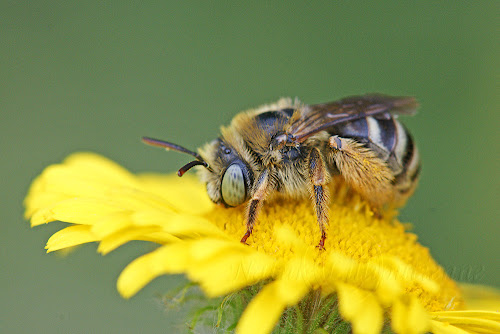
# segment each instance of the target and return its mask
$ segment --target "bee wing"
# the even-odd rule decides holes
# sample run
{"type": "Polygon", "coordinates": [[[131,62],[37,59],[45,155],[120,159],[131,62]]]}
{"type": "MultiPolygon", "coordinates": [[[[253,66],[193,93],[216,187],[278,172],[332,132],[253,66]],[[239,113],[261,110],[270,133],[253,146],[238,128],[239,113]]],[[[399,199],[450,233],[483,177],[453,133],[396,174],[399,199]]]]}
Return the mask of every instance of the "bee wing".
{"type": "Polygon", "coordinates": [[[376,94],[372,95],[358,96],[348,97],[338,101],[324,104],[319,104],[310,106],[310,110],[305,112],[302,117],[297,120],[291,125],[289,133],[295,137],[296,142],[302,142],[310,136],[318,132],[325,130],[330,127],[337,124],[352,121],[370,116],[384,117],[388,118],[392,115],[400,115],[398,114],[410,115],[415,114],[418,104],[414,97],[395,97],[376,94]]]}

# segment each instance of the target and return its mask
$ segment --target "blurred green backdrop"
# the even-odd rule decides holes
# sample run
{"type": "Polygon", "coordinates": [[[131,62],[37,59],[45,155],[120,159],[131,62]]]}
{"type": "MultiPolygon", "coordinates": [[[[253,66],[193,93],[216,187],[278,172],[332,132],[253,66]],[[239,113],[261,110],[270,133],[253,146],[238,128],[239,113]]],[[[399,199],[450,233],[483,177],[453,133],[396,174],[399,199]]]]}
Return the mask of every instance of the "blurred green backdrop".
{"type": "Polygon", "coordinates": [[[66,258],[43,252],[46,239],[63,225],[52,224],[32,229],[22,216],[22,200],[32,179],[48,164],[55,163],[74,151],[87,150],[103,153],[133,171],[175,171],[188,158],[143,146],[138,139],[143,135],[173,140],[193,149],[217,135],[219,125],[227,123],[236,112],[286,96],[299,97],[306,103],[327,102],[347,95],[374,92],[417,96],[422,105],[418,116],[403,119],[418,141],[424,165],[420,188],[401,214],[401,220],[412,222],[421,242],[428,247],[436,258],[456,280],[500,286],[499,173],[499,27],[500,1],[461,2],[457,1],[396,2],[335,4],[330,1],[297,4],[266,1],[237,5],[229,1],[146,4],[141,2],[65,1],[0,1],[0,93],[1,158],[0,333],[170,332],[175,312],[165,312],[156,296],[179,284],[181,276],[159,278],[129,301],[122,300],[114,287],[119,272],[134,258],[152,249],[145,243],[130,244],[102,258],[93,244],[81,247],[66,258]]]}

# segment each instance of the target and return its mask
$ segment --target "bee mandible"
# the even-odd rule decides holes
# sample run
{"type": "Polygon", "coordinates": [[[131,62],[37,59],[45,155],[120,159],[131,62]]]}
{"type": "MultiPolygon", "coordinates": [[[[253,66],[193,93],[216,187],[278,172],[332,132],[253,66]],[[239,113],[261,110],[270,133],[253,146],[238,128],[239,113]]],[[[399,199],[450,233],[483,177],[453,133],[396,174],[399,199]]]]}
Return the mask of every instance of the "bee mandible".
{"type": "Polygon", "coordinates": [[[420,170],[420,161],[417,148],[408,130],[396,119],[398,115],[413,115],[418,105],[413,97],[394,97],[383,95],[374,94],[362,96],[354,96],[330,103],[310,105],[288,98],[237,114],[228,127],[221,127],[221,136],[194,152],[176,144],[143,136],[144,143],[192,155],[195,159],[179,169],[178,176],[182,175],[194,166],[204,166],[200,171],[201,180],[206,184],[208,195],[213,202],[228,207],[235,207],[246,203],[246,232],[240,241],[244,244],[251,235],[259,212],[265,200],[275,195],[281,195],[295,198],[307,196],[311,198],[321,233],[317,248],[324,249],[329,215],[329,195],[328,186],[334,176],[340,176],[352,189],[358,193],[377,211],[389,207],[396,208],[402,206],[411,195],[416,187],[420,170]]]}

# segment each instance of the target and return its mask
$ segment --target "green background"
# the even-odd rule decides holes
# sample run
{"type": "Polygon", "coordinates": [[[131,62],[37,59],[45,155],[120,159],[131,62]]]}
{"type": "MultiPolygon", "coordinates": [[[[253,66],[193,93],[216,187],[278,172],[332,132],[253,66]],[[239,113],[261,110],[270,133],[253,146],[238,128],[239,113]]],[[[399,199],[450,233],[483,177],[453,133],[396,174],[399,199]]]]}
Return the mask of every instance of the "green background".
{"type": "Polygon", "coordinates": [[[22,216],[22,201],[31,180],[49,164],[56,163],[72,152],[88,149],[108,156],[133,171],[174,171],[190,158],[147,147],[138,141],[141,135],[170,139],[192,149],[217,136],[219,125],[227,123],[236,112],[286,96],[299,97],[306,103],[326,102],[349,95],[371,92],[416,96],[422,104],[418,116],[402,119],[415,136],[421,150],[423,169],[420,187],[401,215],[401,220],[414,223],[414,232],[454,279],[500,287],[499,199],[500,195],[499,166],[499,1],[462,2],[458,1],[398,2],[317,2],[311,3],[253,2],[243,5],[227,1],[148,4],[120,1],[0,1],[0,6],[0,152],[1,156],[0,333],[11,333],[164,332],[175,331],[171,324],[177,313],[165,312],[156,296],[179,284],[181,276],[159,278],[130,300],[122,300],[115,288],[117,276],[129,261],[153,248],[144,242],[126,246],[104,257],[97,254],[95,244],[83,246],[65,258],[43,252],[46,239],[63,225],[58,223],[31,229],[22,216]]]}

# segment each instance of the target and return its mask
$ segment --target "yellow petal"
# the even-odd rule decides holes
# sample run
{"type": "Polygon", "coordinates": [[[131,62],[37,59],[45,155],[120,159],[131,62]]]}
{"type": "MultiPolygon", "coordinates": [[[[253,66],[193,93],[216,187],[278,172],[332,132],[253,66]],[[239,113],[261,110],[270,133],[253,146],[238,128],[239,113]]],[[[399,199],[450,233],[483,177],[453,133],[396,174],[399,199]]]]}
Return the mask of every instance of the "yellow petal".
{"type": "Polygon", "coordinates": [[[458,328],[450,324],[445,322],[445,323],[439,321],[431,320],[431,332],[435,334],[471,334],[471,332],[458,328]]]}
{"type": "Polygon", "coordinates": [[[406,294],[403,299],[396,302],[392,308],[391,321],[392,319],[391,326],[395,332],[403,334],[408,333],[424,333],[430,330],[430,322],[429,315],[427,312],[419,302],[417,298],[406,294]]]}
{"type": "Polygon", "coordinates": [[[94,173],[93,168],[85,166],[66,164],[48,166],[41,175],[35,180],[27,198],[26,203],[31,212],[33,208],[46,206],[49,203],[40,199],[39,195],[59,198],[62,199],[93,199],[102,201],[122,209],[147,209],[156,208],[160,210],[170,210],[175,209],[175,205],[167,201],[162,197],[150,192],[144,190],[136,177],[130,174],[126,177],[110,177],[111,170],[104,173],[94,173]]]}
{"type": "Polygon", "coordinates": [[[486,286],[470,284],[461,283],[459,286],[462,291],[468,309],[477,310],[488,310],[493,311],[500,312],[500,290],[495,288],[486,286]]]}
{"type": "Polygon", "coordinates": [[[188,277],[195,282],[199,282],[202,289],[209,297],[218,296],[239,290],[247,286],[252,285],[270,276],[274,272],[273,264],[274,262],[264,254],[253,252],[245,254],[242,253],[238,254],[234,249],[228,248],[227,253],[232,252],[232,254],[227,254],[222,257],[219,254],[203,261],[195,261],[192,267],[187,268],[188,277]]]}
{"type": "Polygon", "coordinates": [[[148,241],[164,245],[169,243],[181,241],[181,239],[168,233],[161,231],[157,232],[149,233],[147,234],[139,237],[138,240],[147,241],[148,241]]]}
{"type": "Polygon", "coordinates": [[[117,208],[109,205],[109,203],[92,199],[84,198],[74,198],[59,202],[49,207],[36,211],[31,218],[31,225],[36,226],[56,220],[78,224],[91,225],[101,218],[100,216],[109,214],[117,211],[117,208]]]}
{"type": "Polygon", "coordinates": [[[428,291],[432,293],[437,293],[439,290],[439,285],[434,281],[428,277],[421,274],[416,271],[409,265],[405,263],[400,259],[396,257],[392,256],[386,256],[375,259],[385,267],[389,269],[394,272],[405,281],[414,282],[418,284],[428,291]]]}
{"type": "Polygon", "coordinates": [[[227,235],[215,225],[206,219],[200,217],[185,214],[160,212],[158,211],[149,210],[147,211],[140,211],[133,214],[132,218],[135,225],[154,225],[161,226],[164,231],[176,236],[204,236],[219,237],[224,239],[228,239],[227,235]]]}
{"type": "Polygon", "coordinates": [[[377,284],[376,285],[375,291],[378,297],[380,304],[385,307],[389,307],[391,305],[404,293],[403,289],[401,285],[397,279],[395,274],[389,270],[381,267],[375,264],[367,264],[376,274],[378,276],[376,280],[377,284]]]}
{"type": "Polygon", "coordinates": [[[119,186],[123,187],[128,186],[134,186],[130,182],[122,183],[112,182],[113,179],[94,174],[90,174],[88,171],[79,173],[79,170],[63,164],[64,165],[53,165],[46,168],[40,176],[42,182],[45,184],[44,191],[70,196],[76,196],[91,197],[95,195],[102,195],[112,186],[119,186]]]}
{"type": "Polygon", "coordinates": [[[326,278],[331,281],[333,285],[338,281],[344,282],[348,282],[352,285],[355,285],[362,289],[376,292],[380,299],[380,303],[385,306],[389,306],[403,293],[403,289],[398,281],[395,273],[381,266],[376,262],[364,264],[348,257],[338,252],[331,251],[328,260],[326,267],[329,271],[326,278]]]}
{"type": "Polygon", "coordinates": [[[342,317],[351,322],[352,326],[353,332],[357,334],[362,333],[374,334],[379,333],[383,325],[383,311],[374,294],[357,288],[347,284],[339,283],[337,287],[339,302],[339,307],[342,317]]]}
{"type": "Polygon", "coordinates": [[[46,248],[48,253],[49,252],[55,251],[66,248],[71,247],[85,243],[97,241],[97,237],[90,231],[90,227],[86,225],[76,225],[74,226],[67,227],[57,232],[51,236],[47,242],[46,248]]]}
{"type": "Polygon", "coordinates": [[[438,318],[440,317],[444,317],[448,316],[466,318],[471,318],[484,319],[493,321],[500,322],[500,313],[497,311],[490,311],[468,310],[464,310],[462,311],[450,311],[432,312],[432,315],[438,318]]]}
{"type": "Polygon", "coordinates": [[[177,252],[174,257],[170,256],[175,252],[171,250],[175,245],[170,246],[165,246],[138,258],[131,262],[121,273],[117,281],[117,289],[124,298],[129,298],[136,294],[141,289],[152,280],[157,277],[168,272],[173,273],[181,273],[185,263],[187,263],[188,257],[187,252],[177,252]],[[178,264],[176,269],[172,264],[166,269],[164,264],[165,260],[177,260],[178,264]]]}
{"type": "Polygon", "coordinates": [[[39,188],[37,191],[33,189],[38,187],[34,184],[41,180],[37,179],[32,186],[30,192],[24,202],[25,207],[26,205],[25,218],[30,219],[36,211],[53,205],[56,203],[69,199],[67,195],[56,193],[49,192],[45,192],[43,188],[39,188]]]}
{"type": "Polygon", "coordinates": [[[320,268],[318,268],[317,264],[308,257],[306,253],[304,256],[300,256],[294,257],[289,260],[281,271],[280,275],[280,279],[291,281],[300,281],[311,286],[318,281],[323,280],[323,273],[320,268]]]}
{"type": "Polygon", "coordinates": [[[445,323],[449,323],[454,326],[467,330],[472,330],[481,333],[500,333],[500,313],[489,311],[445,311],[441,312],[432,312],[432,319],[445,323]]]}
{"type": "Polygon", "coordinates": [[[133,295],[152,279],[164,274],[186,273],[191,280],[198,282],[208,296],[217,296],[234,291],[257,282],[270,276],[274,270],[273,261],[267,256],[242,245],[232,242],[213,239],[204,239],[202,240],[178,243],[164,246],[137,259],[127,266],[120,276],[118,282],[118,288],[121,294],[127,298],[133,295]]]}
{"type": "MultiPolygon", "coordinates": [[[[238,290],[244,287],[255,283],[270,276],[275,269],[273,260],[268,256],[243,245],[230,240],[223,240],[207,238],[190,242],[184,245],[184,249],[180,249],[175,245],[171,245],[175,252],[188,252],[188,259],[184,264],[183,270],[192,281],[199,283],[203,291],[210,297],[218,296],[238,290]]],[[[164,262],[168,266],[168,260],[164,262]]]]}
{"type": "Polygon", "coordinates": [[[175,204],[179,211],[190,213],[194,215],[201,215],[211,210],[214,206],[212,202],[205,191],[199,191],[200,183],[196,177],[189,175],[185,175],[181,178],[176,175],[142,174],[137,176],[141,183],[142,188],[163,198],[168,202],[175,204]],[[192,203],[196,203],[195,207],[192,203]]]}
{"type": "Polygon", "coordinates": [[[100,243],[97,251],[104,255],[107,254],[127,242],[135,240],[140,240],[141,236],[158,231],[160,229],[154,225],[149,227],[137,227],[127,228],[119,231],[111,235],[104,237],[100,243]]]}
{"type": "Polygon", "coordinates": [[[79,174],[84,175],[94,175],[102,180],[106,182],[116,182],[121,184],[126,183],[131,183],[134,177],[133,175],[124,168],[112,161],[100,155],[89,152],[82,152],[73,154],[66,158],[63,163],[79,174]]]}
{"type": "Polygon", "coordinates": [[[281,279],[270,283],[263,287],[256,297],[250,302],[241,317],[236,329],[236,333],[241,334],[265,334],[270,333],[276,324],[281,314],[286,307],[296,304],[299,300],[303,298],[310,288],[302,282],[298,281],[282,280],[281,279]]]}
{"type": "Polygon", "coordinates": [[[132,226],[131,211],[120,211],[98,217],[98,220],[93,224],[91,228],[92,232],[96,235],[101,239],[125,229],[132,226]]]}

